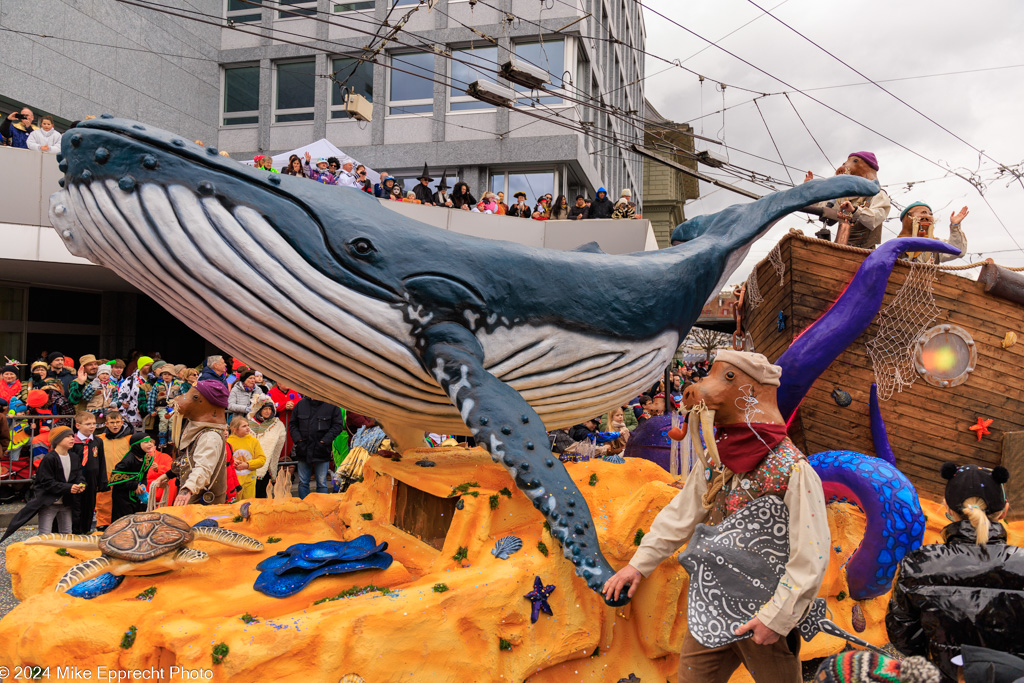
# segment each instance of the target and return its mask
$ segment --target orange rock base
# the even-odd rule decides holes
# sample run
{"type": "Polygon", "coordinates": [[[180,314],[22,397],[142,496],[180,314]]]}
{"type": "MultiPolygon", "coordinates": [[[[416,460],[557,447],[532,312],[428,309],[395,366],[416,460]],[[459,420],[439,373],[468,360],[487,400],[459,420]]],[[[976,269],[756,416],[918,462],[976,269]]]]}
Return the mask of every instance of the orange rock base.
{"type": "MultiPolygon", "coordinates": [[[[267,544],[263,553],[247,553],[199,540],[196,545],[210,554],[210,561],[156,576],[128,577],[112,592],[89,601],[53,591],[58,580],[72,565],[97,553],[72,550],[70,558],[57,555],[54,548],[14,544],[7,551],[7,564],[20,605],[0,621],[0,643],[12,662],[52,667],[75,664],[81,669],[163,669],[166,681],[171,667],[213,670],[213,680],[335,681],[352,672],[371,682],[422,680],[456,683],[491,681],[546,683],[573,681],[616,681],[633,673],[643,681],[675,680],[677,655],[685,629],[686,573],[676,561],[666,561],[642,584],[631,604],[625,608],[611,609],[576,576],[530,502],[483,450],[446,448],[408,451],[399,463],[375,455],[367,464],[363,481],[343,495],[311,495],[305,500],[251,501],[249,521],[233,523],[238,505],[165,509],[191,523],[219,515],[221,525],[253,536],[267,544]],[[319,578],[295,596],[275,600],[253,590],[259,561],[295,543],[333,539],[350,540],[366,532],[387,543],[395,560],[390,569],[319,578]],[[440,551],[393,525],[397,481],[443,499],[459,484],[475,482],[478,496],[464,495],[464,508],[455,512],[440,551]],[[528,593],[536,576],[557,588],[548,600],[554,613],[531,625],[528,593]],[[523,548],[506,561],[491,555],[495,540],[508,534],[522,538],[523,548]],[[393,595],[370,594],[313,604],[350,588],[370,584],[395,590],[393,595]],[[212,648],[222,642],[230,649],[222,664],[212,664],[212,648]],[[121,649],[121,637],[131,625],[138,630],[133,647],[121,649]],[[151,586],[158,590],[150,602],[134,597],[151,586]],[[435,461],[433,469],[414,466],[423,457],[435,461]],[[453,560],[460,547],[467,548],[465,561],[453,560]],[[537,548],[540,541],[550,550],[547,557],[537,548]],[[243,613],[259,620],[243,623],[243,613]],[[434,592],[440,582],[449,590],[434,592]],[[500,650],[501,639],[512,649],[500,650]],[[267,545],[270,536],[283,539],[267,545]]],[[[637,528],[647,530],[658,511],[678,492],[667,473],[646,461],[629,460],[624,466],[599,461],[566,465],[590,506],[604,553],[617,569],[631,558],[637,528]]],[[[838,599],[847,590],[841,566],[857,546],[863,531],[863,516],[851,506],[830,506],[834,554],[821,594],[828,597],[836,623],[851,631],[852,599],[838,599]]],[[[886,643],[884,619],[888,595],[861,603],[869,627],[861,636],[877,645],[886,643]]],[[[820,635],[802,648],[803,659],[822,657],[843,649],[840,640],[820,635]]],[[[935,542],[944,523],[941,506],[925,502],[929,523],[925,543],[935,542]]],[[[1024,543],[1024,522],[1011,527],[1011,542],[1024,543]]],[[[734,680],[748,679],[742,670],[734,680]]]]}

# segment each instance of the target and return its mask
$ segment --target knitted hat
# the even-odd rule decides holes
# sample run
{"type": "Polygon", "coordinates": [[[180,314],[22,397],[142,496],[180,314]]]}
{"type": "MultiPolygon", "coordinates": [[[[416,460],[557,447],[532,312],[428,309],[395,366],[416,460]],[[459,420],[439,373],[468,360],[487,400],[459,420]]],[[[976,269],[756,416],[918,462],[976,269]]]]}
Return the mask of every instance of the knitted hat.
{"type": "Polygon", "coordinates": [[[139,356],[136,362],[137,369],[141,369],[148,365],[152,365],[154,361],[151,357],[147,356],[139,356]]]}
{"type": "Polygon", "coordinates": [[[879,171],[879,165],[876,156],[870,152],[855,152],[849,154],[848,157],[857,157],[863,160],[870,167],[875,171],[879,171]]]}
{"type": "Polygon", "coordinates": [[[74,359],[68,356],[64,356],[64,368],[75,369],[74,359]]]}
{"type": "Polygon", "coordinates": [[[167,362],[162,360],[157,360],[152,363],[151,367],[151,371],[155,373],[159,373],[161,368],[167,364],[167,362]]]}
{"type": "Polygon", "coordinates": [[[27,393],[26,404],[32,408],[40,408],[46,405],[50,398],[46,391],[39,389],[32,389],[27,393]]]}
{"type": "Polygon", "coordinates": [[[906,206],[903,210],[900,215],[901,222],[910,210],[916,207],[924,207],[931,211],[931,207],[927,204],[923,202],[916,201],[906,206]]]}
{"type": "Polygon", "coordinates": [[[110,365],[100,365],[97,371],[97,377],[104,374],[108,375],[112,375],[112,369],[110,365]]]}
{"type": "Polygon", "coordinates": [[[621,191],[620,196],[623,197],[631,197],[632,193],[630,189],[626,188],[621,191]]]}
{"type": "Polygon", "coordinates": [[[221,408],[227,408],[228,404],[228,391],[226,385],[222,382],[218,380],[203,380],[196,383],[195,387],[200,394],[209,402],[214,405],[221,408]]]}
{"type": "Polygon", "coordinates": [[[0,374],[10,372],[17,374],[18,373],[18,369],[16,365],[5,365],[0,372],[0,374]]]}
{"type": "Polygon", "coordinates": [[[894,658],[880,655],[866,650],[845,652],[829,657],[822,662],[814,679],[815,683],[938,683],[940,678],[939,670],[921,657],[910,657],[902,662],[894,658]]]}
{"type": "Polygon", "coordinates": [[[947,482],[945,489],[945,500],[950,509],[958,512],[962,510],[965,499],[977,497],[985,501],[987,514],[999,512],[1005,507],[1006,501],[1003,485],[1008,481],[1009,473],[1005,467],[999,466],[992,469],[971,465],[958,466],[950,461],[941,466],[940,473],[947,482]]]}
{"type": "Polygon", "coordinates": [[[79,357],[79,365],[83,366],[87,364],[97,362],[96,356],[92,354],[87,354],[79,357]]]}
{"type": "Polygon", "coordinates": [[[53,448],[61,441],[65,438],[74,434],[73,430],[66,426],[59,426],[50,431],[49,439],[50,447],[53,448]]]}
{"type": "Polygon", "coordinates": [[[47,362],[51,364],[56,360],[65,358],[64,354],[60,352],[55,351],[50,353],[47,357],[47,362]]]}
{"type": "Polygon", "coordinates": [[[728,363],[745,373],[761,385],[780,386],[780,379],[782,370],[779,366],[771,364],[763,354],[757,353],[736,351],[728,349],[718,351],[715,360],[728,363]]]}
{"type": "Polygon", "coordinates": [[[249,378],[254,376],[255,372],[250,369],[248,369],[238,376],[237,381],[243,383],[249,378]]]}

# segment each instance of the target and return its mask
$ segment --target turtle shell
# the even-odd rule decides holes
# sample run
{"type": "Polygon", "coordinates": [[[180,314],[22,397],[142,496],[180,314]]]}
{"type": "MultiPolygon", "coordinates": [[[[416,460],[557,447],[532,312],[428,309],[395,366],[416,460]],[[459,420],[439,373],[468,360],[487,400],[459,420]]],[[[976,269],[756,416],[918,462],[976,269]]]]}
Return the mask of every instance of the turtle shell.
{"type": "Polygon", "coordinates": [[[177,549],[193,540],[195,534],[189,524],[176,517],[161,513],[150,512],[130,515],[113,522],[100,538],[99,549],[105,554],[115,558],[135,562],[143,562],[177,549]]]}

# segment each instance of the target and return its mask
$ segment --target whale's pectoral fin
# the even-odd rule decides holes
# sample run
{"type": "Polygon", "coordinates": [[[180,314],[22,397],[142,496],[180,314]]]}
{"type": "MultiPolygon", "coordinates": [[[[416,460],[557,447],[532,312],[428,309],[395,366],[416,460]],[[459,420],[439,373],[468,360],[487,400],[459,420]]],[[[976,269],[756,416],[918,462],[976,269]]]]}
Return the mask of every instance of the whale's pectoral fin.
{"type": "MultiPolygon", "coordinates": [[[[478,443],[489,451],[493,460],[505,466],[514,477],[515,483],[545,516],[550,524],[552,536],[562,544],[564,554],[576,567],[576,573],[587,581],[589,587],[598,593],[614,571],[601,553],[592,517],[583,496],[559,459],[551,454],[545,427],[538,415],[516,391],[487,372],[483,366],[483,351],[474,335],[455,323],[443,323],[424,330],[426,345],[422,357],[424,365],[447,394],[478,443]]],[[[628,601],[624,590],[621,599],[607,604],[619,605],[628,601]]]]}

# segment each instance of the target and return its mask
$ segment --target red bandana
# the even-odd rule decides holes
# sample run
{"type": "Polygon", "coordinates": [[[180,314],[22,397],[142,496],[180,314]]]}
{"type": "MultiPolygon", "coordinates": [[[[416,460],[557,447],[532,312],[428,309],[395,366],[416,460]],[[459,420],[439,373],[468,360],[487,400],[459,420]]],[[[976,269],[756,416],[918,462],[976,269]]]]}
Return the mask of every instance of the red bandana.
{"type": "Polygon", "coordinates": [[[786,426],[781,424],[755,423],[740,423],[717,426],[715,439],[720,459],[725,466],[735,473],[745,473],[754,470],[768,454],[768,450],[776,447],[787,435],[786,426]]]}

